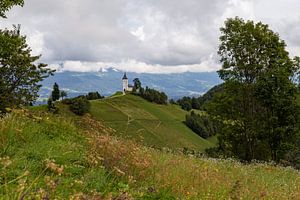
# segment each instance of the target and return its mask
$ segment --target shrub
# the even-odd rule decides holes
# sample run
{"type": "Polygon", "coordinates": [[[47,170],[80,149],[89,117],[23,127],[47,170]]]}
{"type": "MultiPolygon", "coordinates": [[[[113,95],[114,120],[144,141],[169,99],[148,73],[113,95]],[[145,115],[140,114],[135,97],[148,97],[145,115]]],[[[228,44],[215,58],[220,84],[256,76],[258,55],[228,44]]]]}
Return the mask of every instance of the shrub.
{"type": "Polygon", "coordinates": [[[75,98],[72,100],[72,104],[70,106],[70,110],[74,113],[78,115],[82,115],[88,112],[90,108],[90,102],[84,97],[77,97],[79,98],[75,98]]]}
{"type": "Polygon", "coordinates": [[[47,106],[47,108],[49,112],[51,112],[55,114],[57,114],[59,110],[58,107],[57,108],[53,101],[51,97],[48,99],[47,106]]]}
{"type": "Polygon", "coordinates": [[[86,96],[88,100],[93,100],[105,98],[98,93],[100,92],[89,92],[86,96]]]}
{"type": "Polygon", "coordinates": [[[73,103],[73,99],[71,99],[67,98],[69,99],[64,99],[60,102],[66,105],[71,105],[73,103]]]}

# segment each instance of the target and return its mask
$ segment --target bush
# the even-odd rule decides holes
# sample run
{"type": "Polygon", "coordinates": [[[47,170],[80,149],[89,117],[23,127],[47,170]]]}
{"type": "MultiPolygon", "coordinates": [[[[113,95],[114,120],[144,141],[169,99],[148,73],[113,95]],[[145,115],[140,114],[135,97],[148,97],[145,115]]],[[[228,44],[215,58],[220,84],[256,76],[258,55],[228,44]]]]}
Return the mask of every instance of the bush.
{"type": "Polygon", "coordinates": [[[67,98],[69,99],[64,99],[60,102],[66,105],[71,105],[73,103],[73,99],[71,99],[67,98]]]}
{"type": "Polygon", "coordinates": [[[59,110],[58,107],[57,108],[53,101],[51,97],[48,99],[47,106],[47,108],[49,112],[51,112],[55,114],[57,114],[59,110]]]}
{"type": "Polygon", "coordinates": [[[72,100],[72,104],[70,106],[70,110],[74,113],[78,115],[82,115],[88,112],[90,108],[90,102],[86,99],[88,98],[82,97],[77,97],[79,98],[75,98],[72,100]]]}
{"type": "Polygon", "coordinates": [[[159,104],[167,104],[168,100],[168,99],[167,95],[163,92],[158,91],[154,89],[149,89],[151,88],[146,87],[146,89],[141,88],[140,95],[143,98],[151,102],[153,102],[159,104]]]}
{"type": "Polygon", "coordinates": [[[86,96],[88,100],[93,100],[105,98],[102,96],[97,92],[89,92],[86,96]]]}

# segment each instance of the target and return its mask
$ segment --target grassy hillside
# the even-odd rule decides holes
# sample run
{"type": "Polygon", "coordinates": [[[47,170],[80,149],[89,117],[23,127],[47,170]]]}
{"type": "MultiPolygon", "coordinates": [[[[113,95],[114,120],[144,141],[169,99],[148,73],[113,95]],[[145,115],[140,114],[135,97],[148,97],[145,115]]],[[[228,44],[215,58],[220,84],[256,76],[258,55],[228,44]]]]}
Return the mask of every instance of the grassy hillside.
{"type": "Polygon", "coordinates": [[[175,105],[160,105],[148,102],[140,97],[132,95],[127,95],[123,96],[117,96],[113,98],[92,101],[91,111],[90,112],[92,116],[101,121],[106,125],[115,129],[118,135],[122,135],[130,139],[134,139],[140,141],[150,146],[161,147],[168,147],[173,149],[186,147],[190,149],[198,150],[202,151],[206,148],[213,146],[213,143],[200,137],[184,125],[183,122],[187,113],[179,107],[175,105]]]}
{"type": "Polygon", "coordinates": [[[205,158],[196,158],[177,153],[170,153],[149,148],[130,140],[115,136],[114,131],[89,116],[79,117],[70,114],[65,110],[61,110],[61,114],[55,115],[47,113],[42,106],[29,111],[15,111],[0,120],[0,199],[116,199],[125,200],[134,199],[241,199],[300,199],[300,172],[289,168],[283,168],[265,164],[255,164],[245,165],[232,160],[217,160],[205,158]]]}

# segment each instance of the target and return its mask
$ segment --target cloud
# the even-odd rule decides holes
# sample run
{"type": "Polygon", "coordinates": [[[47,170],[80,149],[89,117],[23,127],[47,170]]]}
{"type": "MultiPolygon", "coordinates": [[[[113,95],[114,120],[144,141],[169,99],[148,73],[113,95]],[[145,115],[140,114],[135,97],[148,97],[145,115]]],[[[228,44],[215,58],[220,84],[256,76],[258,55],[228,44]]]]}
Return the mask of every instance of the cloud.
{"type": "Polygon", "coordinates": [[[8,19],[0,21],[0,28],[9,27],[13,24],[22,24],[22,32],[28,36],[28,41],[35,54],[43,54],[41,61],[49,63],[53,66],[58,66],[57,63],[63,63],[66,70],[87,71],[99,70],[99,66],[106,68],[112,65],[121,70],[156,73],[178,73],[186,71],[213,71],[219,69],[217,50],[218,46],[219,30],[226,18],[238,16],[270,24],[271,28],[278,32],[287,43],[292,55],[300,55],[300,40],[298,36],[300,27],[299,19],[300,15],[298,11],[300,4],[295,0],[280,0],[276,1],[266,0],[226,0],[222,1],[216,0],[149,0],[145,1],[135,0],[53,0],[49,1],[43,0],[26,0],[24,8],[14,8],[8,15],[8,19]]]}
{"type": "Polygon", "coordinates": [[[177,73],[190,72],[210,72],[215,71],[221,67],[215,62],[213,55],[212,55],[199,64],[191,64],[171,66],[166,65],[152,64],[148,64],[134,60],[130,59],[128,60],[124,60],[120,62],[92,62],[70,61],[64,61],[63,63],[55,64],[51,64],[50,67],[58,71],[88,72],[94,72],[105,71],[109,68],[111,68],[126,72],[146,73],[159,74],[177,73]]]}

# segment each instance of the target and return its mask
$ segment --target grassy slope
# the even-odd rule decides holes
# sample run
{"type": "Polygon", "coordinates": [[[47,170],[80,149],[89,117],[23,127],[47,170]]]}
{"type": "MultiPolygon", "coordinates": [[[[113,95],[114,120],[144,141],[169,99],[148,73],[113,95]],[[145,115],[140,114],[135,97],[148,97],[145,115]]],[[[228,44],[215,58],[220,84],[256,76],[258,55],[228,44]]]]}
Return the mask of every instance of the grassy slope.
{"type": "Polygon", "coordinates": [[[186,112],[175,105],[160,105],[148,102],[140,97],[132,95],[126,95],[113,98],[92,101],[91,114],[97,119],[102,121],[107,125],[117,130],[117,133],[131,139],[142,140],[144,144],[151,146],[159,147],[180,148],[187,147],[191,149],[203,151],[203,150],[214,145],[210,142],[202,138],[197,135],[183,124],[185,118],[186,112]]]}
{"type": "Polygon", "coordinates": [[[102,123],[87,116],[83,117],[76,117],[63,107],[61,109],[62,113],[58,115],[47,114],[42,106],[33,111],[14,113],[0,120],[0,199],[44,199],[110,199],[133,199],[175,199],[171,196],[181,199],[300,199],[300,172],[289,168],[283,168],[262,164],[243,165],[238,162],[230,160],[218,160],[203,158],[194,158],[179,154],[169,153],[142,146],[130,140],[111,135],[112,130],[106,127],[102,123]]]}

